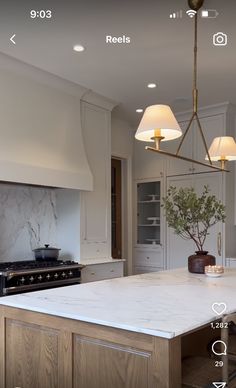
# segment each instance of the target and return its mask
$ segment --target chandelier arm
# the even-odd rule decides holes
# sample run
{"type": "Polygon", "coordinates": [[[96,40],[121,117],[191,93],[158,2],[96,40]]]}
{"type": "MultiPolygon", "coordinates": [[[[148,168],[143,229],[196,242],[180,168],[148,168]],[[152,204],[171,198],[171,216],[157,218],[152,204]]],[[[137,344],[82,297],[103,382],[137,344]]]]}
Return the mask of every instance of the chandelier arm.
{"type": "Polygon", "coordinates": [[[190,128],[194,118],[196,114],[195,112],[193,113],[187,128],[183,136],[176,152],[176,155],[178,155],[183,143],[190,128]]]}
{"type": "Polygon", "coordinates": [[[192,163],[207,167],[219,172],[229,172],[229,170],[224,169],[220,167],[215,166],[211,164],[206,163],[180,155],[178,155],[165,151],[151,147],[147,146],[146,145],[145,149],[148,150],[155,152],[156,152],[165,156],[169,156],[174,158],[186,161],[192,163]]]}
{"type": "Polygon", "coordinates": [[[207,147],[206,141],[201,125],[197,112],[195,115],[197,122],[198,126],[202,139],[206,152],[208,159],[211,165],[212,165],[212,161],[207,147]]]}

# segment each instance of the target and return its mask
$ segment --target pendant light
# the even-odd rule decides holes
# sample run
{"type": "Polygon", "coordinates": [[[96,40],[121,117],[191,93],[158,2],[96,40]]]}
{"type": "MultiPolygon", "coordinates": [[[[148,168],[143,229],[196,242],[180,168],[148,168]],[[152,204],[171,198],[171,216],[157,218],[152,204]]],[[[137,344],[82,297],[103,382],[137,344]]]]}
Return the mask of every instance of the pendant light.
{"type": "MultiPolygon", "coordinates": [[[[213,141],[210,147],[209,152],[212,161],[216,161],[220,162],[221,166],[222,169],[225,170],[226,162],[236,160],[236,144],[234,138],[229,136],[223,136],[221,137],[216,137],[213,141]]],[[[206,154],[206,160],[208,160],[208,156],[206,154]]]]}
{"type": "Polygon", "coordinates": [[[176,119],[170,107],[166,105],[153,105],[146,108],[146,109],[142,118],[135,136],[136,139],[147,142],[154,141],[157,149],[160,149],[160,141],[166,141],[175,139],[181,136],[182,132],[176,119]]]}
{"type": "Polygon", "coordinates": [[[208,151],[206,140],[202,128],[198,113],[198,100],[197,77],[197,55],[198,49],[197,45],[198,29],[198,13],[204,2],[204,0],[188,0],[189,7],[195,11],[194,22],[194,58],[193,81],[193,108],[191,117],[186,130],[175,153],[164,151],[160,149],[161,142],[175,139],[182,135],[182,132],[174,115],[169,106],[163,105],[157,105],[149,106],[145,111],[134,138],[143,141],[151,141],[155,142],[155,147],[144,147],[148,150],[164,155],[187,161],[188,162],[201,165],[217,171],[225,171],[225,161],[230,160],[236,160],[236,145],[233,138],[230,142],[223,139],[225,137],[214,139],[212,146],[208,151]],[[195,120],[206,152],[206,159],[208,162],[192,159],[184,156],[180,154],[180,151],[187,134],[192,126],[194,120],[195,120]],[[211,161],[220,161],[220,167],[213,165],[211,161]],[[224,145],[224,149],[222,149],[223,143],[224,145]]]}

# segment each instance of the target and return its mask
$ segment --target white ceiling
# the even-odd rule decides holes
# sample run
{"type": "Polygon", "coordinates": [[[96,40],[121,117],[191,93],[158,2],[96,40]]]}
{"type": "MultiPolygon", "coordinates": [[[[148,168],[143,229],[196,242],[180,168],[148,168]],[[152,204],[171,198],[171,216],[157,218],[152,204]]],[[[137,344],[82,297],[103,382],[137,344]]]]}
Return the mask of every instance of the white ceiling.
{"type": "MultiPolygon", "coordinates": [[[[36,1],[0,1],[0,51],[33,65],[91,89],[120,103],[118,111],[126,116],[135,127],[141,117],[134,110],[139,107],[145,107],[153,103],[169,103],[177,111],[191,108],[193,20],[186,16],[177,20],[169,19],[170,12],[182,9],[187,11],[187,0],[70,0],[47,0],[36,1]],[[31,20],[29,16],[30,9],[52,8],[53,18],[49,21],[31,20]],[[105,43],[105,35],[121,36],[126,35],[131,37],[131,44],[109,45],[105,43]],[[72,46],[78,42],[86,46],[86,51],[82,53],[73,53],[72,46]],[[146,84],[152,80],[158,84],[158,89],[147,89],[146,84]],[[15,33],[16,46],[12,44],[8,39],[15,33]]],[[[216,19],[199,19],[199,77],[200,105],[208,105],[229,100],[236,105],[236,0],[205,0],[205,8],[218,10],[220,14],[216,19]],[[214,47],[212,43],[212,35],[220,30],[228,34],[229,42],[227,47],[214,47]]]]}

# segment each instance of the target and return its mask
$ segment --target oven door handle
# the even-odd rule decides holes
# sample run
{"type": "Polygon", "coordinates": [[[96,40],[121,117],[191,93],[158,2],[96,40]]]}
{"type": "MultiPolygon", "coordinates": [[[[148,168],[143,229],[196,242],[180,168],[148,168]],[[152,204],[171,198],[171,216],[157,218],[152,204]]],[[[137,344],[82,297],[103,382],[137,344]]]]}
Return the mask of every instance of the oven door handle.
{"type": "Polygon", "coordinates": [[[78,284],[81,282],[81,278],[77,276],[77,278],[66,279],[62,280],[56,280],[48,282],[39,283],[26,285],[24,286],[16,286],[3,288],[3,295],[8,295],[13,293],[17,293],[34,290],[40,291],[44,288],[56,287],[58,286],[69,285],[78,284]]]}
{"type": "Polygon", "coordinates": [[[37,273],[37,274],[41,273],[56,272],[54,271],[59,272],[67,270],[80,269],[80,270],[84,267],[80,265],[70,265],[66,266],[59,266],[51,267],[47,268],[47,267],[40,269],[35,268],[31,270],[27,269],[29,270],[10,271],[6,271],[6,276],[9,281],[12,277],[17,276],[28,275],[37,273]]]}

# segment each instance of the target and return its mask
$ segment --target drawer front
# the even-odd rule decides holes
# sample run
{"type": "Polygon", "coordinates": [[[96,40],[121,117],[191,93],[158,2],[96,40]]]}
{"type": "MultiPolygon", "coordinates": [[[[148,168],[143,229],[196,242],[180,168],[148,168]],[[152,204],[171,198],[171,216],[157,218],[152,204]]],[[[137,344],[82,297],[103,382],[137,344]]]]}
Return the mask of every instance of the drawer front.
{"type": "Polygon", "coordinates": [[[118,262],[114,263],[102,264],[93,265],[89,265],[82,270],[82,283],[90,282],[108,279],[113,278],[122,277],[123,275],[123,262],[118,262]]]}
{"type": "Polygon", "coordinates": [[[226,265],[227,267],[236,268],[236,259],[226,259],[226,265]]]}
{"type": "Polygon", "coordinates": [[[138,250],[134,250],[134,265],[137,266],[142,266],[159,267],[163,267],[163,254],[162,250],[138,250]]]}
{"type": "Polygon", "coordinates": [[[146,273],[162,271],[163,269],[164,268],[151,267],[145,266],[147,267],[135,266],[134,269],[134,275],[142,274],[146,273]]]}

